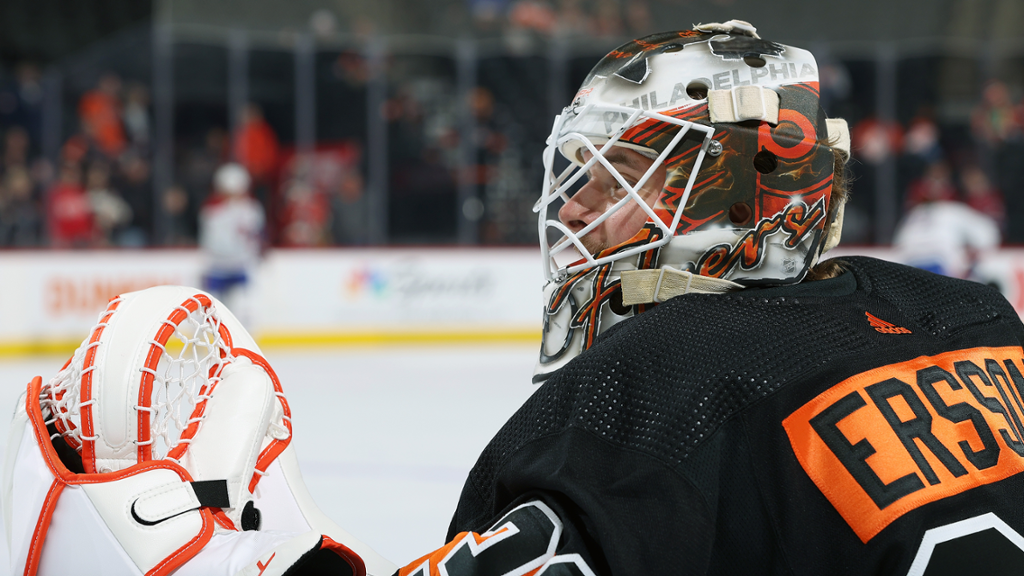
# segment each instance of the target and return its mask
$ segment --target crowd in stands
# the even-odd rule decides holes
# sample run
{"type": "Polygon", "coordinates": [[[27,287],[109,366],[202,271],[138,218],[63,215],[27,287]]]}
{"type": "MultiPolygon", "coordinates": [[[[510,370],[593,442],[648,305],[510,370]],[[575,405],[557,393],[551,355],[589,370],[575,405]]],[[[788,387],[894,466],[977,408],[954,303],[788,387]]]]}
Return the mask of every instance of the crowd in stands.
{"type": "Polygon", "coordinates": [[[626,36],[639,37],[650,33],[652,29],[652,18],[647,0],[633,0],[629,2],[620,2],[616,0],[598,0],[587,5],[581,0],[564,0],[554,3],[541,0],[470,0],[471,13],[478,32],[499,32],[513,39],[528,34],[543,36],[581,36],[593,38],[621,38],[626,36]]]}
{"type": "MultiPolygon", "coordinates": [[[[1024,167],[1024,101],[1013,101],[1006,85],[998,80],[986,84],[964,130],[944,131],[937,122],[932,107],[925,106],[905,125],[892,121],[883,121],[874,116],[865,117],[852,127],[854,172],[876,178],[883,164],[892,161],[895,165],[900,223],[905,222],[909,214],[921,204],[932,202],[955,202],[968,207],[989,219],[999,231],[1004,243],[1024,244],[1024,194],[1024,167]]],[[[871,243],[870,220],[855,215],[844,227],[844,237],[863,244],[871,243]]],[[[855,200],[872,208],[873,198],[865,198],[856,181],[854,185],[855,200]]]]}
{"type": "Polygon", "coordinates": [[[0,101],[9,102],[0,112],[0,127],[3,131],[3,163],[0,175],[0,245],[11,247],[49,246],[56,248],[144,246],[152,243],[152,205],[150,155],[150,112],[147,87],[134,83],[125,86],[115,74],[103,74],[94,88],[82,95],[77,104],[78,129],[62,143],[55,158],[47,158],[42,151],[42,97],[38,69],[26,63],[20,67],[13,83],[0,88],[0,101]]]}
{"type": "MultiPolygon", "coordinates": [[[[238,162],[251,176],[250,192],[266,211],[268,242],[280,246],[364,245],[371,242],[367,187],[368,165],[365,135],[318,143],[309,153],[297,154],[253,102],[244,107],[232,133],[224,126],[209,126],[195,145],[176,148],[173,184],[154,194],[152,109],[148,85],[102,73],[92,88],[74,98],[74,130],[49,153],[43,150],[43,91],[39,69],[26,63],[0,83],[0,247],[90,248],[197,245],[199,214],[211,191],[214,173],[227,162],[238,162]]],[[[478,224],[477,240],[483,244],[531,244],[535,230],[530,210],[539,176],[535,165],[543,135],[533,133],[514,103],[529,98],[507,93],[517,87],[492,84],[482,72],[481,83],[462,100],[456,97],[453,83],[422,76],[393,84],[381,112],[388,131],[388,237],[390,242],[455,242],[458,213],[478,224]],[[469,157],[461,139],[466,111],[473,117],[469,157]]],[[[895,158],[900,162],[897,209],[901,220],[920,204],[939,201],[961,203],[994,222],[1005,243],[1024,244],[1024,119],[1024,104],[1003,84],[994,80],[984,87],[962,141],[954,141],[926,107],[904,125],[869,116],[857,122],[852,131],[855,158],[861,167],[871,169],[895,158]]],[[[603,33],[622,34],[643,23],[642,2],[634,15],[610,10],[582,19],[572,19],[574,1],[561,2],[557,11],[539,0],[520,0],[511,4],[474,2],[478,25],[487,26],[489,10],[502,10],[508,25],[539,34],[553,34],[567,22],[603,33]]],[[[334,71],[356,93],[365,88],[367,74],[359,56],[342,52],[334,71]]],[[[871,217],[859,219],[852,209],[844,235],[850,243],[870,244],[873,239],[860,229],[871,217]]],[[[854,195],[870,197],[854,183],[854,195]]],[[[365,102],[357,102],[354,109],[365,110],[365,102]]]]}
{"type": "Polygon", "coordinates": [[[63,141],[55,158],[47,157],[41,149],[42,131],[41,95],[38,70],[25,64],[9,85],[0,86],[0,125],[3,163],[0,167],[0,247],[99,248],[197,244],[198,211],[210,193],[214,171],[233,158],[252,174],[252,192],[266,204],[276,183],[281,147],[257,105],[247,105],[237,133],[230,139],[222,128],[210,129],[205,147],[187,152],[175,184],[155,197],[152,178],[152,114],[148,87],[141,83],[124,83],[115,73],[102,74],[94,88],[81,95],[76,106],[76,130],[63,141]],[[163,235],[155,237],[154,217],[164,217],[163,235]],[[154,201],[161,202],[160,211],[155,210],[154,201]]]}

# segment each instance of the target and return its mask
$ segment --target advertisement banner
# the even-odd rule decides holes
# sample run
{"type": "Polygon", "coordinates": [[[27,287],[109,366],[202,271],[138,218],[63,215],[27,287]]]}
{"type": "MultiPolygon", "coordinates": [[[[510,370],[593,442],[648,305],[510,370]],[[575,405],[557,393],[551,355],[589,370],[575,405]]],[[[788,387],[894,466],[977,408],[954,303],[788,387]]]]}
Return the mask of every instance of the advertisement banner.
{"type": "Polygon", "coordinates": [[[538,250],[530,249],[430,249],[315,251],[277,251],[268,257],[261,272],[258,290],[258,339],[271,345],[293,342],[336,342],[396,340],[505,339],[526,339],[539,341],[541,322],[541,270],[538,250]]]}
{"type": "Polygon", "coordinates": [[[0,352],[42,352],[72,348],[84,338],[112,296],[160,284],[198,285],[200,281],[200,257],[195,251],[168,251],[41,251],[7,252],[0,254],[0,352]]]}
{"type": "MultiPolygon", "coordinates": [[[[534,249],[393,249],[271,250],[254,274],[246,293],[227,296],[224,300],[263,345],[502,340],[540,340],[541,276],[538,251],[534,249]]],[[[203,256],[196,250],[140,251],[44,251],[0,253],[0,354],[69,351],[83,340],[112,296],[160,284],[202,286],[203,256]]]]}

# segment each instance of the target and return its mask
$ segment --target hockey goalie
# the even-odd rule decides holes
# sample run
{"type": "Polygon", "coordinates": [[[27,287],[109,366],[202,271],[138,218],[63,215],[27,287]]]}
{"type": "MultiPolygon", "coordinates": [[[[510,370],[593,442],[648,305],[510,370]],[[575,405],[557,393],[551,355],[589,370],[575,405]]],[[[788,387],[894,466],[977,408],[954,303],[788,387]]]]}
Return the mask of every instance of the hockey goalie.
{"type": "Polygon", "coordinates": [[[35,378],[20,399],[12,425],[3,476],[3,510],[13,575],[101,574],[109,576],[146,575],[279,575],[323,574],[383,576],[397,568],[333,523],[318,509],[304,486],[291,442],[292,424],[288,403],[278,378],[250,335],[227,309],[211,296],[193,288],[162,286],[115,297],[72,357],[52,379],[35,378]]]}

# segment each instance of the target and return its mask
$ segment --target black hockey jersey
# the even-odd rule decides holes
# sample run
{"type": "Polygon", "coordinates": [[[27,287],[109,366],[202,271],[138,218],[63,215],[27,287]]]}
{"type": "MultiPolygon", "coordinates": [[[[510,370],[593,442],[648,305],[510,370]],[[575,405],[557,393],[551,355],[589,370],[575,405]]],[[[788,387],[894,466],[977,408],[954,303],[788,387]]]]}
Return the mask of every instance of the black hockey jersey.
{"type": "Polygon", "coordinates": [[[836,279],[719,295],[684,294],[617,326],[538,389],[486,447],[465,484],[446,547],[402,569],[402,574],[436,574],[442,564],[449,574],[731,574],[916,574],[1019,574],[1024,569],[1024,328],[1010,305],[992,288],[869,258],[855,257],[843,260],[846,272],[836,279]]]}

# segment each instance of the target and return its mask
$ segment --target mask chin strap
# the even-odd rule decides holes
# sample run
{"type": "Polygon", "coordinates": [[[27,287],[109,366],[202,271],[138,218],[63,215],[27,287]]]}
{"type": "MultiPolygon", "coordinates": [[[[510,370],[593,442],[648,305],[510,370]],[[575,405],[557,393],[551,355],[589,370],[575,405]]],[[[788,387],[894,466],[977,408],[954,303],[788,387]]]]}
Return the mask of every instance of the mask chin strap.
{"type": "Polygon", "coordinates": [[[718,294],[741,289],[743,285],[727,280],[703,276],[666,266],[656,269],[621,271],[621,281],[623,305],[631,305],[663,302],[675,296],[691,293],[718,294]]]}

